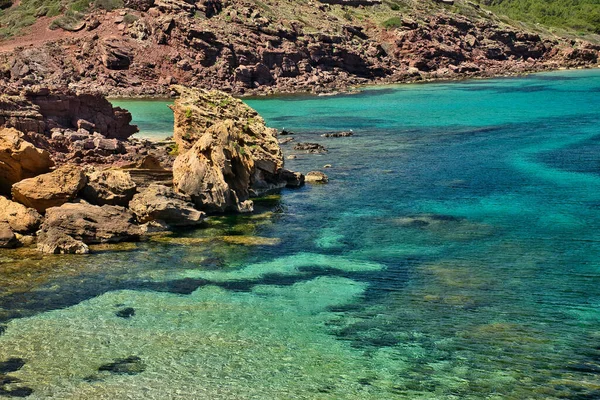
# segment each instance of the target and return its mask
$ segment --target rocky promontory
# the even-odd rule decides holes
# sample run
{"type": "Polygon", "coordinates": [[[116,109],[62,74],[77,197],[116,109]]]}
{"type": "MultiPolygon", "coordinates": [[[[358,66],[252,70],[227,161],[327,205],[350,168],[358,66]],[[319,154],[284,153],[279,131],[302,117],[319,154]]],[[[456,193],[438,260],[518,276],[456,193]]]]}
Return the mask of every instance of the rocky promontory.
{"type": "Polygon", "coordinates": [[[174,138],[180,151],[185,151],[176,158],[173,168],[175,189],[179,192],[189,195],[196,206],[210,212],[220,212],[233,211],[239,212],[252,211],[251,196],[258,196],[289,185],[296,185],[295,180],[290,180],[283,168],[284,162],[283,154],[277,141],[275,130],[266,127],[263,119],[252,109],[239,100],[218,91],[191,90],[181,86],[173,87],[181,96],[174,102],[175,125],[174,138]]]}
{"type": "Polygon", "coordinates": [[[0,104],[0,114],[4,118],[0,127],[0,229],[0,247],[14,247],[36,243],[39,251],[54,254],[83,254],[89,252],[88,244],[137,240],[151,234],[167,231],[175,227],[200,225],[208,213],[252,212],[252,198],[285,187],[301,186],[304,176],[285,170],[283,156],[274,130],[266,127],[263,119],[253,110],[240,101],[222,92],[199,90],[178,86],[172,88],[179,96],[173,107],[175,115],[175,143],[166,147],[130,138],[138,129],[130,124],[131,116],[127,111],[113,107],[101,95],[75,92],[63,89],[38,88],[35,92],[27,91],[5,96],[0,104]]]}

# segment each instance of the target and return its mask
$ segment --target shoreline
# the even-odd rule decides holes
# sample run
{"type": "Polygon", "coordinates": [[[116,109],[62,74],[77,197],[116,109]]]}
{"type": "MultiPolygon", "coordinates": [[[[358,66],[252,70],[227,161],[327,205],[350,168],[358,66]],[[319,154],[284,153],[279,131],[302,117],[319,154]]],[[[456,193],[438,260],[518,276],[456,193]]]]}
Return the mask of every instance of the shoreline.
{"type": "MultiPolygon", "coordinates": [[[[446,77],[430,77],[418,79],[409,79],[394,81],[386,78],[373,80],[369,83],[350,85],[344,85],[337,88],[323,88],[323,91],[316,92],[309,90],[285,91],[263,92],[243,94],[235,93],[230,93],[234,97],[242,100],[249,99],[280,98],[287,97],[293,98],[299,96],[329,96],[359,94],[365,88],[394,85],[419,84],[427,84],[460,82],[470,80],[479,80],[526,77],[535,74],[565,71],[573,71],[596,70],[600,69],[600,64],[593,66],[589,66],[546,68],[535,69],[530,71],[517,71],[498,74],[485,74],[487,73],[446,77]]],[[[144,95],[134,96],[112,95],[108,92],[105,96],[108,101],[171,101],[176,97],[169,97],[165,95],[144,95]]],[[[206,89],[200,86],[199,89],[212,90],[216,89],[206,89]]]]}

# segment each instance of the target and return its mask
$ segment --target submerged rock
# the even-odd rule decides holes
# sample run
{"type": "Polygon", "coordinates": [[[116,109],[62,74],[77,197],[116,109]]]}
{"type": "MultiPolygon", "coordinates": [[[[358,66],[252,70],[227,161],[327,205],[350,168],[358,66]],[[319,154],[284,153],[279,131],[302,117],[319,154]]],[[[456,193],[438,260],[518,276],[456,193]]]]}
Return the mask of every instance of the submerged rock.
{"type": "Polygon", "coordinates": [[[135,375],[145,371],[146,367],[140,357],[136,356],[132,356],[122,359],[118,359],[111,363],[106,364],[102,365],[97,369],[100,371],[105,371],[116,374],[120,374],[135,375]]]}
{"type": "Polygon", "coordinates": [[[116,316],[122,318],[129,318],[135,315],[135,309],[131,307],[127,307],[120,310],[115,313],[116,316]]]}
{"type": "Polygon", "coordinates": [[[1,362],[0,363],[0,374],[5,374],[9,372],[14,372],[19,370],[25,365],[25,361],[21,358],[11,358],[5,361],[1,362]]]}
{"type": "Polygon", "coordinates": [[[343,131],[341,132],[334,132],[326,133],[321,135],[322,137],[331,138],[348,137],[353,136],[353,131],[343,131]]]}
{"type": "Polygon", "coordinates": [[[160,185],[152,184],[140,193],[135,195],[130,204],[130,209],[137,215],[139,222],[144,223],[156,220],[161,220],[172,226],[182,226],[197,225],[203,222],[204,217],[204,213],[199,211],[194,208],[189,196],[175,193],[172,188],[160,185]]]}
{"type": "Polygon", "coordinates": [[[323,153],[327,153],[328,151],[325,147],[317,143],[297,143],[293,148],[294,150],[305,151],[306,153],[317,154],[323,153]]]}
{"type": "Polygon", "coordinates": [[[42,217],[35,209],[29,208],[0,196],[0,222],[7,222],[13,232],[24,233],[35,232],[41,223],[42,217]]]}
{"type": "Polygon", "coordinates": [[[58,207],[49,208],[46,213],[46,218],[41,227],[42,233],[51,233],[54,229],[86,244],[95,243],[112,243],[138,239],[141,233],[140,227],[135,223],[136,219],[132,212],[122,207],[105,205],[101,206],[79,203],[68,203],[58,207]]]}
{"type": "Polygon", "coordinates": [[[112,205],[127,206],[136,192],[136,185],[128,172],[120,170],[106,170],[95,172],[89,175],[87,184],[83,189],[81,196],[93,204],[102,205],[112,205]]]}
{"type": "Polygon", "coordinates": [[[73,165],[65,165],[52,172],[38,176],[34,178],[26,179],[14,185],[12,189],[13,199],[18,202],[27,206],[33,208],[42,213],[51,207],[57,207],[75,198],[78,192],[85,186],[87,178],[81,168],[73,165]]]}
{"type": "Polygon", "coordinates": [[[17,378],[9,376],[4,375],[0,375],[0,396],[7,397],[13,397],[22,398],[30,396],[33,393],[33,389],[23,386],[14,386],[22,381],[17,378]]]}
{"type": "Polygon", "coordinates": [[[33,177],[48,172],[53,165],[50,155],[47,151],[39,149],[23,139],[23,134],[15,129],[0,129],[0,194],[10,194],[12,185],[24,179],[33,177]]]}

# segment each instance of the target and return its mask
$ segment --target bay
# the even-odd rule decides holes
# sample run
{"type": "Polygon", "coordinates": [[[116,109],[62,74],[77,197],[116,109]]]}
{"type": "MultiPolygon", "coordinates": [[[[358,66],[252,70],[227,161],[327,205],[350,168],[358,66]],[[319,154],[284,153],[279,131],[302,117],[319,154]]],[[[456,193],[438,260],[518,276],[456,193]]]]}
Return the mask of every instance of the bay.
{"type": "MultiPolygon", "coordinates": [[[[358,94],[320,97],[298,96],[246,100],[273,127],[293,132],[294,141],[283,148],[286,155],[297,153],[297,158],[285,161],[287,168],[304,172],[321,169],[331,178],[328,185],[310,185],[258,200],[256,215],[214,217],[205,229],[185,231],[144,242],[97,250],[93,255],[44,257],[27,250],[0,252],[0,314],[6,331],[0,337],[0,361],[22,357],[24,366],[8,375],[22,380],[2,389],[31,388],[30,398],[83,399],[210,399],[555,399],[600,397],[600,175],[600,74],[599,70],[544,73],[521,78],[367,88],[358,94]],[[320,142],[330,150],[326,155],[302,154],[291,149],[294,142],[320,142]],[[353,129],[353,137],[323,138],[322,133],[353,129]],[[125,372],[112,372],[102,367],[129,359],[125,372]],[[136,310],[129,319],[116,316],[124,307],[136,310]]],[[[168,137],[172,119],[166,102],[127,102],[116,102],[130,109],[143,137],[168,137]]]]}

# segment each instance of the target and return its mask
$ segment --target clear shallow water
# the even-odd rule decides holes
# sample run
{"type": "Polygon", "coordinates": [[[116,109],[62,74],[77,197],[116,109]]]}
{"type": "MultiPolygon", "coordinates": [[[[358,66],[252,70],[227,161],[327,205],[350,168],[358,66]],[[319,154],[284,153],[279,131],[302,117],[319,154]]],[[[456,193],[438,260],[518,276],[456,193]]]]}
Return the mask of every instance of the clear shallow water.
{"type": "Polygon", "coordinates": [[[305,172],[329,164],[330,184],[288,191],[260,202],[257,216],[214,218],[205,230],[189,231],[143,243],[123,245],[118,252],[101,251],[86,257],[43,258],[27,251],[2,253],[0,307],[7,331],[0,337],[0,361],[19,356],[26,362],[21,370],[7,374],[23,381],[3,388],[30,387],[30,398],[83,399],[148,398],[217,399],[600,399],[600,183],[598,154],[600,149],[600,70],[543,74],[525,78],[374,88],[357,95],[330,97],[298,97],[247,101],[274,127],[296,131],[296,141],[318,141],[331,149],[326,155],[301,155],[286,166],[305,172]],[[140,357],[130,374],[99,371],[100,367],[128,357],[140,357]],[[325,131],[354,129],[354,138],[320,138],[325,131]],[[126,307],[135,308],[135,316],[123,319],[114,314],[126,307]]]}
{"type": "Polygon", "coordinates": [[[134,118],[133,124],[138,125],[139,131],[134,137],[146,138],[153,140],[162,140],[173,135],[173,129],[174,119],[172,111],[167,106],[173,102],[166,100],[140,100],[134,99],[130,100],[124,99],[112,100],[113,105],[129,110],[132,114],[134,118]]]}

